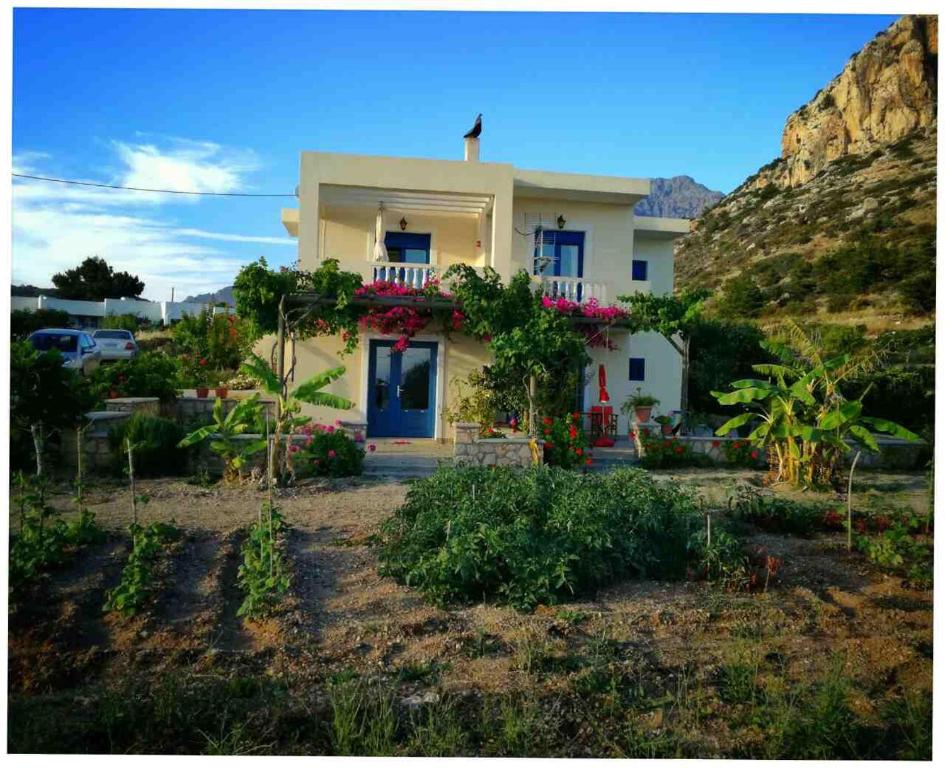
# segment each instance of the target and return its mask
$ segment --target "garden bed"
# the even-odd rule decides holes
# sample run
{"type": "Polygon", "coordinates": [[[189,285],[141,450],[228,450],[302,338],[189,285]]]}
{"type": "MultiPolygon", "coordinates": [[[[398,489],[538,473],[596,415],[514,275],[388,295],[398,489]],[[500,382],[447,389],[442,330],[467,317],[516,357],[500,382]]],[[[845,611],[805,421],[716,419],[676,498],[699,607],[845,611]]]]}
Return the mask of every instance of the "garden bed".
{"type": "MultiPolygon", "coordinates": [[[[288,599],[266,620],[240,620],[236,575],[242,532],[256,517],[265,492],[246,488],[192,485],[180,480],[142,480],[138,489],[151,499],[141,512],[142,522],[176,519],[184,538],[160,563],[161,584],[152,609],[127,621],[102,615],[101,597],[117,580],[127,551],[128,491],[119,483],[101,482],[87,490],[87,503],[110,538],[37,584],[32,609],[10,620],[10,750],[31,751],[278,753],[361,753],[584,756],[873,757],[928,756],[927,710],[931,685],[932,591],[915,589],[844,549],[844,534],[824,532],[805,539],[749,529],[747,541],[782,557],[783,565],[767,592],[726,592],[700,581],[621,581],[590,595],[526,613],[488,601],[449,609],[432,606],[418,592],[380,575],[373,540],[381,524],[405,498],[407,485],[361,481],[318,481],[282,492],[276,500],[289,527],[285,545],[292,578],[288,599]],[[365,705],[348,727],[344,715],[362,694],[365,705]]],[[[906,505],[927,505],[921,477],[872,474],[858,482],[906,505]]],[[[758,477],[756,473],[675,472],[673,480],[692,484],[712,504],[721,504],[725,483],[758,477]]],[[[53,503],[70,508],[65,491],[53,503]]]]}

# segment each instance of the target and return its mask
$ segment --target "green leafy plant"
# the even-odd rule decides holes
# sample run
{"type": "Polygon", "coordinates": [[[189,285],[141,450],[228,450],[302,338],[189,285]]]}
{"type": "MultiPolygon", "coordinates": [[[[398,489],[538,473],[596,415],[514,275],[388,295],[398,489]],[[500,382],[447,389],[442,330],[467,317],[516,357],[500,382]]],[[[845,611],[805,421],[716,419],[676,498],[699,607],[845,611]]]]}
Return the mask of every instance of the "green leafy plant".
{"type": "Polygon", "coordinates": [[[664,436],[650,432],[650,428],[642,427],[638,434],[634,433],[638,443],[642,449],[639,459],[640,465],[648,469],[657,469],[692,466],[699,467],[706,467],[714,465],[712,459],[704,454],[694,452],[690,444],[674,436],[664,436]]]}
{"type": "Polygon", "coordinates": [[[747,439],[773,456],[777,481],[810,486],[831,481],[839,470],[841,457],[852,450],[848,440],[861,449],[878,452],[879,447],[871,430],[910,440],[917,440],[918,436],[892,421],[864,416],[862,400],[847,400],[842,391],[841,383],[877,363],[875,358],[844,354],[826,358],[820,341],[796,323],[788,322],[784,328],[784,339],[765,341],[762,346],[776,356],[780,362],[753,366],[757,372],[770,378],[738,380],[732,383],[733,390],[727,393],[713,392],[721,405],[739,405],[747,409],[721,426],[716,433],[721,435],[747,424],[757,423],[747,439]]]}
{"type": "Polygon", "coordinates": [[[128,419],[118,424],[109,431],[109,444],[111,449],[113,467],[118,471],[122,471],[126,465],[126,447],[128,439],[137,446],[138,468],[140,476],[180,475],[185,471],[187,460],[187,452],[178,446],[184,436],[183,428],[172,420],[139,413],[135,413],[128,419]]]}
{"type": "Polygon", "coordinates": [[[297,478],[312,476],[343,477],[359,475],[363,472],[364,449],[344,432],[333,425],[307,424],[299,428],[298,436],[291,441],[288,450],[293,475],[297,478]]]}
{"type": "Polygon", "coordinates": [[[68,313],[61,310],[37,309],[35,310],[12,310],[10,317],[10,331],[12,340],[25,340],[32,332],[45,328],[71,328],[72,320],[68,313]]]}
{"type": "Polygon", "coordinates": [[[828,513],[832,511],[836,505],[827,503],[803,502],[768,493],[763,493],[750,486],[741,486],[729,497],[728,504],[729,512],[733,519],[747,521],[767,531],[805,536],[809,536],[827,527],[828,513]]]}
{"type": "Polygon", "coordinates": [[[200,427],[184,437],[178,444],[178,448],[186,448],[209,440],[210,449],[222,458],[225,464],[224,478],[229,481],[242,481],[243,471],[253,456],[267,449],[267,440],[259,435],[263,428],[262,422],[263,406],[257,392],[250,397],[240,401],[224,416],[223,400],[217,397],[212,412],[213,420],[211,424],[200,427]]]}
{"type": "Polygon", "coordinates": [[[79,517],[67,523],[61,518],[61,513],[46,502],[46,481],[41,478],[31,478],[21,472],[15,476],[16,494],[13,499],[16,529],[11,531],[10,556],[10,597],[19,597],[25,588],[41,574],[68,562],[78,548],[99,542],[104,539],[104,533],[95,521],[95,515],[82,506],[77,496],[76,502],[79,507],[79,517]]]}
{"type": "Polygon", "coordinates": [[[238,581],[245,598],[237,612],[239,616],[260,617],[270,612],[279,602],[290,586],[290,577],[283,550],[286,526],[280,512],[269,504],[264,504],[256,522],[251,525],[242,548],[243,561],[238,571],[238,581]]]}
{"type": "Polygon", "coordinates": [[[506,468],[442,467],[432,476],[412,483],[405,502],[382,527],[380,548],[381,572],[417,589],[437,604],[474,601],[488,596],[526,610],[542,603],[553,604],[628,576],[648,578],[681,578],[691,557],[690,540],[703,520],[692,497],[678,488],[659,485],[641,470],[621,470],[602,475],[573,473],[556,468],[540,467],[523,471],[506,468]]]}
{"type": "Polygon", "coordinates": [[[134,615],[148,603],[155,589],[155,564],[167,545],[179,537],[180,531],[172,524],[155,521],[146,526],[142,526],[136,522],[129,527],[132,544],[131,551],[122,572],[119,584],[107,593],[103,611],[108,612],[117,612],[126,616],[134,615]]]}
{"type": "Polygon", "coordinates": [[[37,476],[43,475],[45,467],[46,438],[55,431],[73,426],[78,423],[83,412],[90,408],[92,400],[85,382],[74,370],[64,368],[62,355],[56,349],[38,353],[28,342],[15,342],[11,344],[10,363],[10,404],[11,432],[15,435],[31,438],[37,476]]]}
{"type": "Polygon", "coordinates": [[[545,462],[549,465],[568,469],[583,468],[592,464],[592,459],[585,433],[581,428],[580,419],[580,414],[572,413],[554,419],[550,417],[544,417],[542,421],[542,435],[544,439],[545,462]]]}
{"type": "Polygon", "coordinates": [[[107,365],[101,365],[92,372],[89,377],[90,386],[96,397],[100,402],[110,398],[125,397],[157,397],[163,402],[171,402],[176,398],[181,382],[181,365],[178,359],[162,352],[143,352],[131,359],[116,361],[107,365]]]}
{"type": "Polygon", "coordinates": [[[339,366],[315,375],[303,382],[290,392],[265,360],[254,353],[242,368],[243,372],[259,380],[268,393],[277,396],[277,417],[274,434],[273,461],[276,472],[285,480],[292,477],[292,467],[287,446],[282,445],[295,430],[310,422],[309,417],[300,416],[302,403],[341,410],[349,410],[355,404],[343,397],[322,390],[327,386],[340,378],[345,372],[344,366],[339,366]]]}

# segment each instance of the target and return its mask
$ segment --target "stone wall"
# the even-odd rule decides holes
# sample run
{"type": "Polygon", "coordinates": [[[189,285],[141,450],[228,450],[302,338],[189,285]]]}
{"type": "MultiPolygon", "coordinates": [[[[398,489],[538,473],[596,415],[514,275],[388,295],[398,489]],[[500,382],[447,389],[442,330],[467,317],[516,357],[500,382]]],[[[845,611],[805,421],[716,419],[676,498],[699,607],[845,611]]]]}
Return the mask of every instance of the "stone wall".
{"type": "Polygon", "coordinates": [[[454,444],[454,459],[457,464],[462,463],[479,466],[509,466],[530,467],[543,461],[543,441],[538,440],[532,441],[530,437],[479,438],[479,425],[475,423],[456,423],[455,427],[454,444]]]}
{"type": "MultiPolygon", "coordinates": [[[[112,427],[130,417],[132,410],[109,410],[86,413],[89,424],[81,433],[83,464],[83,473],[106,473],[112,470],[112,460],[109,439],[109,432],[112,427]]],[[[78,463],[78,449],[77,442],[80,438],[77,430],[64,430],[61,439],[61,459],[63,467],[74,473],[78,463]]]]}
{"type": "MultiPolygon", "coordinates": [[[[176,398],[171,416],[182,423],[199,421],[208,422],[212,421],[212,414],[216,399],[215,397],[200,398],[192,396],[184,396],[176,398]]],[[[228,414],[240,401],[249,397],[253,393],[247,393],[246,397],[235,398],[231,397],[223,398],[223,411],[224,415],[228,414]]],[[[262,399],[261,401],[269,415],[270,421],[274,422],[276,415],[276,404],[274,400],[268,399],[262,399]]]]}
{"type": "Polygon", "coordinates": [[[120,398],[113,398],[106,401],[105,405],[108,412],[137,413],[141,413],[151,416],[160,416],[160,400],[156,397],[122,397],[120,398]]]}

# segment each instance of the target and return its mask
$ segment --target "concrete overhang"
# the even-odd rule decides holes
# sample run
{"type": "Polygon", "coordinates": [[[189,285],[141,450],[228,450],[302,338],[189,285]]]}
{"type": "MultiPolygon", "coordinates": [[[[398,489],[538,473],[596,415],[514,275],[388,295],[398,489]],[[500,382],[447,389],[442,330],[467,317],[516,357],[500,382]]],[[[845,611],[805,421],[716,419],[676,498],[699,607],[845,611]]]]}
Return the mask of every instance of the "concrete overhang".
{"type": "Polygon", "coordinates": [[[650,179],[525,170],[515,169],[514,174],[514,191],[517,196],[607,203],[631,205],[650,194],[650,179]]]}
{"type": "Polygon", "coordinates": [[[283,225],[290,236],[297,238],[299,229],[299,209],[295,208],[283,208],[281,211],[281,220],[283,225]]]}
{"type": "Polygon", "coordinates": [[[675,239],[688,234],[691,230],[691,220],[679,218],[634,216],[634,231],[637,236],[655,239],[675,239]]]}

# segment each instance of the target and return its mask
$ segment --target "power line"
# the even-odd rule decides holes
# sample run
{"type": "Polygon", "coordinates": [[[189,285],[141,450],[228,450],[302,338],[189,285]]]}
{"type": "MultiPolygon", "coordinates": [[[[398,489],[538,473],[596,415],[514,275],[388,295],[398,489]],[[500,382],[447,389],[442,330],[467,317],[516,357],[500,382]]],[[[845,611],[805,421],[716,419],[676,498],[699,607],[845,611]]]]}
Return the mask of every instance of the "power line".
{"type": "Polygon", "coordinates": [[[143,188],[73,180],[63,179],[16,173],[12,173],[13,177],[65,184],[111,189],[153,193],[207,196],[242,197],[270,198],[285,197],[297,197],[294,193],[251,193],[229,192],[205,192],[178,190],[143,188]]]}

